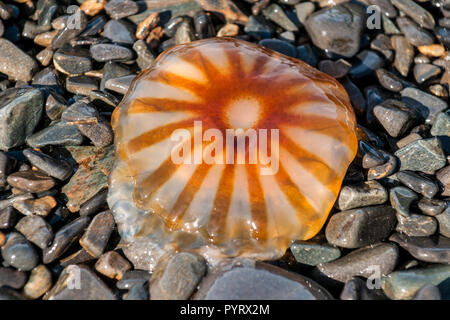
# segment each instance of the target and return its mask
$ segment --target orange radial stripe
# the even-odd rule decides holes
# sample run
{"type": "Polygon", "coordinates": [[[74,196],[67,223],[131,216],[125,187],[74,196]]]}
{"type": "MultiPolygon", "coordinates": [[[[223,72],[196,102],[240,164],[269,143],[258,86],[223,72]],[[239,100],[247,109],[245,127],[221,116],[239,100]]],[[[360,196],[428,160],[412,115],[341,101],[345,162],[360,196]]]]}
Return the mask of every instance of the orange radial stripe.
{"type": "Polygon", "coordinates": [[[246,166],[248,182],[251,210],[252,226],[251,233],[252,237],[259,240],[268,240],[268,223],[266,203],[265,201],[263,189],[259,177],[258,166],[254,165],[252,166],[246,166]]]}

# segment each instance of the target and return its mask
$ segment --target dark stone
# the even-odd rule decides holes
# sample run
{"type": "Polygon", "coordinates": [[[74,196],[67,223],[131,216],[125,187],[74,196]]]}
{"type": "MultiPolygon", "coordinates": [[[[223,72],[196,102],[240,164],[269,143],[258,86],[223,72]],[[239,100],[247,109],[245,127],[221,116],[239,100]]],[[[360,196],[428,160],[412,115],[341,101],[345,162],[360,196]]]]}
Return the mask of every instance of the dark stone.
{"type": "Polygon", "coordinates": [[[115,223],[112,213],[110,211],[106,211],[96,215],[93,219],[86,231],[82,237],[79,242],[84,249],[94,257],[100,257],[104,250],[107,244],[113,228],[115,223]]]}
{"type": "Polygon", "coordinates": [[[249,35],[257,39],[263,39],[270,38],[272,34],[272,30],[265,20],[260,16],[252,16],[254,15],[250,16],[246,25],[245,26],[244,31],[249,35]]]}
{"type": "Polygon", "coordinates": [[[50,126],[30,136],[26,140],[27,144],[31,147],[35,148],[39,148],[50,145],[62,146],[79,145],[83,142],[83,137],[79,131],[76,125],[73,125],[64,121],[57,121],[50,126]]]}
{"type": "Polygon", "coordinates": [[[53,56],[53,61],[55,66],[57,70],[66,74],[74,75],[81,74],[85,73],[92,70],[92,63],[91,58],[87,49],[81,48],[78,47],[74,48],[68,45],[66,45],[56,51],[53,56]]]}
{"type": "Polygon", "coordinates": [[[430,216],[434,216],[438,215],[443,212],[446,208],[447,207],[447,203],[445,201],[436,199],[432,199],[422,198],[418,203],[418,207],[422,212],[423,213],[430,216]]]}
{"type": "Polygon", "coordinates": [[[413,237],[424,237],[433,235],[436,231],[438,226],[436,219],[430,216],[421,215],[417,214],[411,214],[407,216],[399,214],[397,215],[398,223],[396,227],[396,231],[407,235],[413,237]]]}
{"type": "Polygon", "coordinates": [[[8,184],[14,187],[27,192],[36,193],[48,190],[55,186],[55,182],[52,178],[41,172],[32,170],[28,170],[26,171],[22,171],[16,172],[8,176],[7,180],[8,184]]]}
{"type": "Polygon", "coordinates": [[[381,289],[369,289],[367,285],[367,280],[355,276],[352,280],[347,281],[340,295],[340,300],[387,300],[387,298],[384,294],[381,289]]]}
{"type": "Polygon", "coordinates": [[[57,35],[53,38],[51,48],[56,49],[62,48],[66,44],[79,35],[86,27],[88,23],[88,19],[86,15],[79,9],[71,15],[68,19],[67,24],[63,29],[59,31],[57,35]]]}
{"type": "Polygon", "coordinates": [[[108,2],[107,3],[104,8],[107,14],[113,19],[121,19],[135,14],[139,11],[139,7],[137,3],[135,1],[127,0],[112,0],[108,2]]]}
{"type": "Polygon", "coordinates": [[[341,210],[346,210],[353,209],[359,207],[381,204],[385,203],[388,199],[388,195],[386,190],[379,182],[375,181],[369,181],[351,185],[347,185],[342,188],[339,195],[336,205],[337,208],[341,210]]]}
{"type": "Polygon", "coordinates": [[[264,39],[259,42],[260,46],[261,45],[268,48],[288,56],[292,57],[296,57],[297,54],[296,49],[293,45],[288,42],[282,40],[274,39],[264,39]]]}
{"type": "Polygon", "coordinates": [[[132,45],[135,41],[134,31],[132,27],[128,22],[121,20],[111,20],[106,23],[104,27],[103,36],[111,40],[112,42],[120,44],[127,44],[132,45]]]}
{"type": "Polygon", "coordinates": [[[435,26],[435,22],[432,14],[423,8],[415,2],[411,0],[392,0],[391,3],[404,13],[410,17],[417,23],[424,27],[424,28],[431,29],[435,26]]]}
{"type": "Polygon", "coordinates": [[[66,180],[73,172],[73,167],[68,161],[55,159],[43,153],[30,148],[23,150],[23,154],[32,165],[40,170],[49,176],[56,178],[62,181],[66,180]]]}
{"type": "Polygon", "coordinates": [[[414,67],[413,72],[417,83],[421,84],[430,79],[440,74],[441,73],[441,69],[435,65],[422,63],[423,64],[416,64],[414,67]]]}
{"type": "Polygon", "coordinates": [[[74,77],[70,77],[66,78],[66,90],[74,94],[78,94],[88,96],[92,90],[98,90],[98,85],[97,80],[92,77],[84,76],[72,76],[74,77]]]}
{"type": "Polygon", "coordinates": [[[448,104],[441,99],[433,95],[424,92],[418,89],[414,88],[406,88],[401,92],[402,100],[404,102],[415,109],[421,117],[423,119],[425,119],[427,124],[433,124],[435,121],[438,114],[448,108],[448,104]]]}
{"type": "Polygon", "coordinates": [[[4,262],[4,266],[12,266],[19,270],[28,271],[34,268],[38,264],[39,258],[38,254],[31,244],[20,234],[16,232],[12,232],[7,235],[7,240],[5,245],[1,248],[1,252],[4,262]]]}
{"type": "Polygon", "coordinates": [[[402,171],[398,172],[396,176],[400,182],[416,192],[421,194],[426,197],[431,199],[436,195],[439,190],[438,185],[434,181],[430,179],[415,173],[411,171],[402,171]]]}
{"type": "Polygon", "coordinates": [[[427,31],[423,29],[415,23],[406,17],[398,17],[396,20],[398,26],[403,34],[404,34],[406,38],[412,45],[417,46],[429,45],[433,44],[434,40],[433,36],[427,31]]]}
{"type": "Polygon", "coordinates": [[[383,127],[392,137],[396,137],[401,136],[411,128],[415,122],[416,117],[416,112],[403,102],[397,100],[389,99],[380,104],[374,107],[373,110],[374,115],[379,122],[383,127]]]}
{"type": "MultiPolygon", "coordinates": [[[[0,69],[3,73],[7,75],[12,79],[16,81],[22,81],[27,82],[31,80],[33,74],[38,70],[38,66],[35,60],[31,57],[25,53],[18,47],[7,39],[0,38],[0,69]]],[[[7,37],[8,28],[3,36],[7,37]]]]}
{"type": "Polygon", "coordinates": [[[99,62],[114,61],[127,61],[133,59],[133,53],[130,49],[118,45],[110,44],[96,44],[90,47],[90,52],[93,59],[99,62]]]}
{"type": "Polygon", "coordinates": [[[400,214],[404,216],[409,216],[409,210],[412,203],[418,199],[418,195],[406,187],[400,186],[399,187],[395,187],[390,190],[390,201],[393,208],[400,214]]]}
{"type": "Polygon", "coordinates": [[[400,92],[403,88],[403,83],[402,79],[401,79],[392,73],[382,68],[376,70],[376,75],[379,82],[385,89],[395,92],[400,92]]]}
{"type": "Polygon", "coordinates": [[[283,10],[279,5],[273,3],[263,10],[263,13],[266,18],[274,22],[280,26],[284,29],[288,31],[297,31],[299,30],[297,26],[292,22],[283,10]]]}
{"type": "Polygon", "coordinates": [[[0,268],[0,287],[5,286],[6,286],[10,287],[14,289],[18,289],[22,288],[25,284],[27,279],[27,275],[25,272],[16,270],[17,269],[1,267],[3,268],[0,268]]]}
{"type": "Polygon", "coordinates": [[[117,281],[116,286],[119,289],[130,289],[135,286],[143,286],[150,278],[150,274],[148,271],[142,270],[130,270],[132,271],[127,271],[119,281],[117,281]]]}
{"type": "Polygon", "coordinates": [[[81,205],[79,212],[80,216],[88,216],[98,212],[103,209],[107,208],[107,201],[106,203],[108,193],[108,189],[104,188],[98,192],[92,197],[81,205]]]}
{"type": "Polygon", "coordinates": [[[372,75],[374,71],[382,67],[385,61],[375,52],[370,50],[364,50],[356,55],[356,61],[353,65],[349,72],[349,74],[355,78],[360,78],[372,75]]]}
{"type": "Polygon", "coordinates": [[[406,77],[408,75],[414,56],[414,49],[412,45],[408,42],[404,36],[393,36],[391,39],[391,44],[395,51],[395,55],[394,66],[399,72],[402,76],[406,77]]]}
{"type": "Polygon", "coordinates": [[[0,210],[0,229],[8,229],[14,227],[15,224],[17,220],[17,212],[11,205],[7,207],[0,210]]]}
{"type": "Polygon", "coordinates": [[[290,249],[295,258],[297,262],[311,266],[315,266],[320,264],[325,263],[338,259],[341,255],[340,249],[329,245],[325,243],[319,243],[311,241],[295,241],[290,247],[290,249]]]}
{"type": "Polygon", "coordinates": [[[406,250],[415,258],[422,261],[434,263],[450,263],[450,239],[445,237],[410,237],[404,234],[394,233],[389,239],[389,240],[397,243],[406,250]]]}

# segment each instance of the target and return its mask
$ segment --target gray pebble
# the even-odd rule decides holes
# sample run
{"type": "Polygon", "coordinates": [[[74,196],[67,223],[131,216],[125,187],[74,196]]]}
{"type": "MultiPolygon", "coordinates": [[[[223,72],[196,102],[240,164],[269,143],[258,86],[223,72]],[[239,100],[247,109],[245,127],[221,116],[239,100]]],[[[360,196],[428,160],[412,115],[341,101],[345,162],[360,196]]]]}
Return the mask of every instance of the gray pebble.
{"type": "Polygon", "coordinates": [[[133,59],[133,53],[130,49],[118,45],[110,44],[96,44],[90,47],[90,52],[93,59],[99,62],[113,61],[127,61],[133,59]]]}
{"type": "Polygon", "coordinates": [[[395,233],[388,239],[399,244],[403,248],[409,252],[413,257],[421,261],[429,262],[434,263],[450,263],[450,239],[445,237],[437,237],[433,238],[425,237],[410,237],[403,234],[395,233]]]}
{"type": "Polygon", "coordinates": [[[432,180],[428,178],[419,175],[413,172],[409,171],[402,171],[397,173],[396,178],[397,176],[398,180],[411,189],[418,193],[419,193],[428,198],[432,198],[436,195],[439,190],[438,185],[432,180]]]}
{"type": "Polygon", "coordinates": [[[36,251],[30,243],[20,234],[16,232],[12,232],[7,235],[7,242],[1,249],[2,256],[6,264],[14,267],[20,270],[28,271],[34,268],[38,263],[39,257],[36,251]]]}
{"type": "Polygon", "coordinates": [[[84,249],[94,257],[100,257],[104,250],[106,246],[110,236],[115,223],[112,213],[110,211],[106,211],[96,215],[92,220],[89,226],[79,242],[84,249]]]}
{"type": "Polygon", "coordinates": [[[406,132],[414,125],[416,117],[416,112],[403,102],[397,100],[389,99],[374,107],[373,110],[374,115],[378,121],[383,127],[392,137],[396,137],[401,136],[406,132]]]}
{"type": "Polygon", "coordinates": [[[42,249],[46,248],[51,242],[53,239],[53,234],[51,226],[40,216],[34,215],[24,217],[15,225],[16,230],[23,234],[28,240],[36,245],[42,249]]]}
{"type": "Polygon", "coordinates": [[[397,216],[398,222],[396,227],[396,231],[412,237],[424,237],[433,235],[436,231],[438,226],[436,219],[434,217],[416,214],[411,214],[407,217],[398,213],[397,216]]]}
{"type": "Polygon", "coordinates": [[[7,75],[12,79],[18,81],[18,80],[26,82],[30,81],[34,73],[38,70],[38,66],[35,60],[24,52],[14,44],[8,40],[0,37],[0,68],[1,72],[7,75]]]}
{"type": "Polygon", "coordinates": [[[63,146],[77,145],[81,145],[83,141],[83,137],[76,125],[71,124],[64,121],[57,121],[50,126],[30,136],[26,140],[27,144],[31,147],[35,148],[39,148],[50,145],[63,146]]]}
{"type": "Polygon", "coordinates": [[[73,168],[71,164],[64,160],[58,160],[51,157],[39,151],[30,148],[23,150],[23,154],[32,165],[40,170],[50,176],[58,179],[62,181],[66,180],[73,172],[73,168]]]}
{"type": "Polygon", "coordinates": [[[336,207],[341,210],[347,210],[356,208],[361,207],[385,203],[388,199],[388,195],[386,190],[379,182],[375,181],[368,181],[366,182],[362,182],[357,184],[344,186],[341,190],[338,198],[336,207]]]}

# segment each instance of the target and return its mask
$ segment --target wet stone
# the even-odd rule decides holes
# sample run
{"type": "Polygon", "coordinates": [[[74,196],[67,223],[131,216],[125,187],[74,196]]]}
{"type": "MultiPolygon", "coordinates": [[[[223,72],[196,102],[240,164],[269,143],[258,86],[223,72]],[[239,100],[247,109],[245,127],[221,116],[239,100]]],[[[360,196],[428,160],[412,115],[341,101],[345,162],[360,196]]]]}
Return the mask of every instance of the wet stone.
{"type": "Polygon", "coordinates": [[[438,222],[439,228],[439,233],[444,236],[448,238],[450,238],[450,210],[448,207],[445,211],[440,214],[436,215],[435,217],[438,222]]]}
{"type": "Polygon", "coordinates": [[[27,137],[32,134],[34,130],[41,118],[44,102],[44,96],[42,90],[27,87],[25,88],[10,88],[0,93],[0,150],[8,151],[8,149],[22,145],[27,137]]]}
{"type": "Polygon", "coordinates": [[[45,47],[49,47],[54,37],[59,32],[56,30],[52,30],[54,31],[45,32],[38,35],[34,38],[34,42],[38,45],[45,47]]]}
{"type": "Polygon", "coordinates": [[[376,75],[379,82],[385,89],[395,92],[400,92],[403,88],[403,83],[401,79],[392,73],[382,68],[376,70],[376,75]]]}
{"type": "Polygon", "coordinates": [[[7,241],[5,245],[1,248],[1,252],[4,262],[3,264],[6,266],[11,266],[19,270],[28,271],[33,269],[38,263],[39,257],[36,251],[30,243],[20,233],[12,232],[7,235],[7,241]]]}
{"type": "Polygon", "coordinates": [[[43,265],[39,265],[32,270],[29,278],[23,290],[24,296],[29,299],[36,299],[40,297],[46,293],[51,288],[52,284],[52,276],[51,272],[47,268],[47,267],[43,265]]]}
{"type": "Polygon", "coordinates": [[[50,177],[43,173],[36,171],[31,170],[29,171],[24,171],[16,172],[8,176],[7,180],[8,184],[14,187],[24,191],[29,192],[36,193],[48,190],[55,186],[55,181],[50,177]]]}
{"type": "Polygon", "coordinates": [[[12,300],[10,301],[19,300],[25,300],[25,299],[22,294],[21,294],[15,290],[6,286],[2,287],[0,287],[0,300],[8,300],[6,301],[12,300]]]}
{"type": "Polygon", "coordinates": [[[55,66],[57,70],[66,74],[75,75],[84,73],[92,70],[92,62],[88,50],[83,48],[74,48],[68,45],[59,49],[54,53],[53,57],[53,61],[55,66]]]}
{"type": "Polygon", "coordinates": [[[122,296],[123,300],[148,300],[149,298],[149,296],[148,289],[141,285],[135,285],[137,286],[133,286],[127,293],[122,296]]]}
{"type": "Polygon", "coordinates": [[[17,212],[11,205],[7,207],[0,210],[0,229],[7,229],[12,228],[15,224],[17,220],[17,212]]]}
{"type": "Polygon", "coordinates": [[[8,75],[11,79],[16,80],[27,82],[31,80],[33,74],[38,70],[38,66],[35,60],[24,52],[14,44],[8,40],[0,37],[0,69],[4,74],[8,75]]]}
{"type": "Polygon", "coordinates": [[[431,284],[426,284],[421,288],[420,288],[414,296],[413,300],[441,300],[441,295],[438,287],[435,286],[431,284]]]}
{"type": "Polygon", "coordinates": [[[297,58],[307,63],[312,66],[316,66],[319,60],[316,54],[310,44],[307,44],[303,45],[297,46],[297,58]]]}
{"type": "Polygon", "coordinates": [[[64,97],[60,95],[53,92],[47,97],[47,98],[45,106],[45,110],[48,117],[52,120],[56,120],[60,119],[62,113],[67,107],[67,102],[64,97]]]}
{"type": "Polygon", "coordinates": [[[346,282],[344,288],[343,288],[339,298],[342,300],[385,300],[387,299],[382,290],[378,289],[369,289],[367,286],[367,280],[359,277],[355,277],[350,280],[346,282]]]}
{"type": "Polygon", "coordinates": [[[105,88],[121,94],[126,94],[131,83],[136,77],[136,75],[132,74],[134,75],[128,75],[116,78],[114,78],[107,80],[105,84],[105,88]]]}
{"type": "Polygon", "coordinates": [[[93,59],[99,62],[113,61],[127,61],[133,59],[133,53],[130,49],[120,46],[112,44],[96,44],[90,47],[90,52],[93,59]]]}
{"type": "Polygon", "coordinates": [[[61,160],[55,159],[39,151],[30,148],[23,150],[23,154],[32,165],[51,177],[53,177],[62,181],[66,180],[73,172],[73,168],[71,164],[65,160],[61,160]]]}
{"type": "Polygon", "coordinates": [[[86,231],[82,237],[79,241],[81,245],[88,253],[97,258],[101,256],[106,246],[112,231],[115,223],[112,213],[110,211],[106,211],[96,215],[93,219],[86,231]]]}
{"type": "Polygon", "coordinates": [[[132,267],[130,263],[118,253],[114,251],[110,251],[100,256],[95,265],[95,269],[100,273],[108,277],[108,278],[121,280],[126,271],[130,270],[132,267]]]}
{"type": "Polygon", "coordinates": [[[136,53],[137,54],[137,58],[136,62],[141,70],[143,70],[149,67],[154,60],[155,58],[154,56],[148,48],[144,40],[137,40],[133,45],[133,49],[136,53]]]}
{"type": "Polygon", "coordinates": [[[325,234],[328,242],[333,245],[346,248],[357,248],[373,244],[386,238],[394,227],[396,222],[395,210],[391,206],[379,205],[339,212],[333,215],[330,219],[326,227],[325,234]]]}
{"type": "Polygon", "coordinates": [[[436,264],[427,268],[417,268],[404,271],[397,271],[393,272],[387,276],[382,278],[382,287],[387,296],[391,299],[400,300],[407,300],[412,299],[417,292],[426,284],[431,284],[437,286],[450,277],[450,265],[436,264]]]}
{"type": "Polygon", "coordinates": [[[259,44],[263,46],[291,57],[296,57],[297,51],[296,53],[296,48],[291,44],[285,41],[276,39],[264,39],[259,42],[259,44]]]}
{"type": "Polygon", "coordinates": [[[441,236],[437,237],[410,237],[404,234],[394,233],[389,239],[389,240],[397,243],[406,250],[415,258],[422,261],[434,263],[450,263],[450,239],[441,236]]]}
{"type": "Polygon", "coordinates": [[[80,264],[89,262],[95,259],[95,258],[90,255],[84,248],[81,248],[81,249],[72,254],[61,259],[60,260],[59,262],[61,266],[65,267],[72,264],[80,264]]]}
{"type": "Polygon", "coordinates": [[[61,48],[66,44],[79,35],[86,27],[88,23],[88,19],[85,14],[81,11],[77,11],[70,16],[67,21],[67,25],[62,29],[58,33],[53,39],[51,47],[53,49],[57,49],[61,48]]]}
{"type": "Polygon", "coordinates": [[[414,56],[414,49],[412,45],[407,41],[405,37],[401,36],[393,36],[391,39],[391,44],[395,51],[395,55],[394,66],[399,72],[402,76],[406,77],[408,75],[414,56]]]}
{"type": "Polygon", "coordinates": [[[384,34],[378,34],[375,38],[370,44],[370,48],[373,50],[380,52],[387,60],[391,61],[393,57],[393,48],[390,42],[390,38],[386,35],[384,34]]]}
{"type": "Polygon", "coordinates": [[[117,299],[105,283],[91,270],[87,266],[81,265],[69,265],[63,270],[56,283],[44,298],[46,300],[115,300],[117,299]],[[76,282],[81,290],[74,290],[73,286],[76,282]]]}
{"type": "Polygon", "coordinates": [[[436,216],[443,212],[447,207],[447,205],[446,201],[436,199],[432,199],[422,198],[418,203],[418,207],[422,212],[423,214],[431,216],[436,216]]]}
{"type": "Polygon", "coordinates": [[[438,193],[439,189],[436,183],[432,180],[410,171],[402,171],[397,173],[396,178],[397,176],[398,180],[411,189],[418,193],[419,193],[428,198],[432,198],[438,193]]]}
{"type": "MultiPolygon", "coordinates": [[[[189,19],[185,19],[180,25],[177,29],[175,35],[174,40],[176,45],[191,42],[195,40],[195,32],[192,25],[191,21],[189,19]]],[[[155,33],[157,41],[159,41],[160,37],[155,33]]]]}
{"type": "Polygon", "coordinates": [[[337,260],[319,265],[318,270],[326,276],[341,282],[346,282],[350,280],[355,276],[361,276],[367,278],[373,274],[373,270],[369,267],[376,265],[380,267],[380,275],[387,275],[393,271],[399,258],[399,252],[397,247],[395,244],[385,243],[380,243],[374,245],[358,249],[337,260]]]}
{"type": "Polygon", "coordinates": [[[50,126],[30,136],[26,140],[27,144],[31,147],[35,148],[39,148],[50,145],[68,146],[73,145],[80,145],[83,141],[83,137],[79,131],[76,125],[73,125],[64,121],[57,121],[50,126]]]}
{"type": "Polygon", "coordinates": [[[2,210],[8,207],[13,205],[16,202],[28,199],[33,199],[33,195],[29,193],[20,193],[22,194],[15,195],[8,198],[4,200],[0,200],[0,210],[2,210]]]}
{"type": "Polygon", "coordinates": [[[227,22],[244,24],[248,21],[248,17],[244,14],[234,2],[225,0],[197,0],[196,2],[201,5],[201,6],[205,11],[209,11],[221,13],[225,18],[227,22]]]}
{"type": "Polygon", "coordinates": [[[412,237],[424,237],[432,235],[436,232],[438,225],[436,220],[432,217],[423,215],[415,214],[411,214],[408,216],[406,216],[399,214],[397,216],[398,222],[396,227],[396,231],[412,237]]]}
{"type": "Polygon", "coordinates": [[[374,71],[382,67],[385,61],[375,52],[370,50],[364,50],[356,55],[356,61],[353,65],[349,72],[349,74],[355,78],[359,78],[368,76],[373,74],[374,71]]]}
{"type": "Polygon", "coordinates": [[[418,199],[417,194],[405,187],[399,186],[401,187],[395,187],[390,190],[390,201],[393,208],[400,214],[404,216],[409,216],[409,210],[412,203],[418,199]]]}
{"type": "Polygon", "coordinates": [[[27,279],[27,275],[25,272],[17,270],[13,268],[1,267],[0,270],[0,287],[5,286],[6,286],[10,287],[14,289],[18,289],[22,288],[25,284],[27,279]]]}
{"type": "Polygon", "coordinates": [[[362,6],[355,4],[345,3],[317,11],[311,14],[307,19],[305,23],[305,27],[313,43],[318,47],[324,50],[329,51],[347,57],[352,57],[358,52],[360,45],[360,39],[365,25],[364,10],[362,6]]]}
{"type": "MultiPolygon", "coordinates": [[[[444,85],[438,84],[433,84],[435,85],[430,85],[428,89],[433,95],[443,98],[447,98],[449,94],[448,95],[448,91],[444,85]]],[[[443,79],[445,75],[441,78],[442,79],[443,79]]]]}
{"type": "Polygon", "coordinates": [[[113,142],[114,134],[110,124],[105,121],[99,121],[101,122],[90,124],[92,123],[80,124],[78,126],[79,130],[84,136],[88,137],[95,146],[101,148],[105,147],[109,145],[113,142]]]}
{"type": "Polygon", "coordinates": [[[206,13],[202,10],[200,10],[195,13],[193,18],[194,20],[194,25],[196,34],[198,39],[203,39],[207,38],[214,37],[215,33],[214,27],[211,20],[210,15],[206,13]]]}
{"type": "Polygon", "coordinates": [[[51,245],[43,250],[43,261],[45,265],[59,258],[70,246],[73,243],[79,238],[90,221],[90,217],[81,217],[66,225],[56,232],[54,239],[51,245]]]}
{"type": "Polygon", "coordinates": [[[37,215],[46,217],[57,204],[56,200],[51,196],[45,196],[38,199],[29,199],[20,201],[16,201],[13,206],[16,210],[25,215],[37,215]]]}
{"type": "Polygon", "coordinates": [[[323,244],[310,241],[295,241],[290,247],[290,249],[295,258],[296,261],[300,263],[312,266],[316,266],[322,263],[326,263],[338,259],[341,255],[339,248],[334,247],[327,244],[323,244]]]}
{"type": "Polygon", "coordinates": [[[404,13],[410,17],[417,23],[427,29],[431,29],[435,26],[435,22],[432,14],[419,5],[415,2],[411,0],[392,0],[391,3],[404,13]]]}
{"type": "Polygon", "coordinates": [[[440,141],[434,137],[430,139],[423,139],[415,141],[398,150],[395,154],[400,159],[400,170],[406,170],[428,172],[438,170],[445,166],[446,160],[440,141]]]}
{"type": "Polygon", "coordinates": [[[249,35],[257,39],[261,39],[270,38],[272,34],[272,30],[271,29],[263,19],[262,17],[258,16],[252,16],[254,15],[250,16],[247,23],[244,28],[244,31],[249,35]]]}
{"type": "Polygon", "coordinates": [[[135,38],[133,29],[131,25],[125,21],[121,20],[111,20],[106,23],[104,27],[103,36],[107,38],[112,42],[120,44],[127,44],[131,45],[135,42],[135,38]]]}
{"type": "Polygon", "coordinates": [[[297,31],[299,30],[297,26],[292,22],[283,10],[279,5],[273,3],[263,10],[263,13],[266,18],[274,22],[280,26],[284,29],[288,31],[297,31]]]}
{"type": "Polygon", "coordinates": [[[430,59],[427,56],[423,55],[417,55],[414,59],[414,63],[419,64],[426,63],[430,63],[430,59]]]}
{"type": "Polygon", "coordinates": [[[295,4],[295,9],[297,16],[298,20],[304,25],[306,21],[306,20],[309,16],[311,14],[314,12],[315,8],[314,4],[311,2],[303,2],[296,5],[295,4]]]}
{"type": "Polygon", "coordinates": [[[344,186],[341,190],[338,199],[336,207],[341,210],[346,210],[353,209],[359,207],[381,204],[385,203],[388,199],[388,195],[386,190],[379,182],[375,181],[369,181],[363,182],[357,184],[344,186]]]}
{"type": "Polygon", "coordinates": [[[97,123],[99,115],[97,110],[91,105],[81,100],[79,100],[72,104],[67,108],[64,111],[61,116],[61,119],[74,124],[97,123]]]}
{"type": "Polygon", "coordinates": [[[104,7],[104,8],[107,14],[113,19],[120,19],[136,14],[139,10],[138,4],[134,1],[128,0],[110,0],[104,7]]]}
{"type": "Polygon", "coordinates": [[[402,148],[407,145],[415,141],[422,139],[422,136],[417,133],[412,132],[412,133],[397,141],[396,145],[398,148],[402,148]]]}
{"type": "Polygon", "coordinates": [[[437,115],[436,120],[433,124],[432,129],[431,127],[430,133],[434,136],[450,136],[450,114],[447,112],[442,112],[437,115]]]}
{"type": "Polygon", "coordinates": [[[328,60],[321,60],[318,66],[319,70],[337,79],[341,78],[347,75],[352,65],[343,59],[340,59],[336,61],[328,60]]]}
{"type": "Polygon", "coordinates": [[[135,286],[142,286],[148,281],[150,277],[150,273],[148,271],[142,270],[132,270],[130,271],[126,271],[122,277],[118,282],[117,280],[116,287],[119,289],[130,289],[135,286]]]}
{"type": "Polygon", "coordinates": [[[16,230],[23,234],[28,240],[36,245],[40,248],[43,249],[48,246],[51,242],[53,238],[53,234],[51,226],[40,216],[31,215],[23,217],[16,225],[16,230]]]}
{"type": "Polygon", "coordinates": [[[424,64],[416,64],[414,67],[413,71],[416,82],[420,84],[440,74],[442,70],[438,67],[434,65],[428,64],[422,63],[424,64]]]}
{"type": "Polygon", "coordinates": [[[430,45],[422,46],[418,47],[419,52],[427,56],[435,57],[439,57],[443,55],[445,52],[445,47],[440,44],[434,44],[430,45]]]}
{"type": "Polygon", "coordinates": [[[396,20],[397,24],[401,31],[405,36],[408,41],[414,46],[418,47],[419,46],[429,45],[433,44],[434,40],[433,36],[427,31],[419,26],[414,22],[408,18],[404,17],[398,17],[396,20]]]}
{"type": "Polygon", "coordinates": [[[6,186],[6,179],[8,175],[12,172],[15,165],[15,161],[4,153],[0,151],[0,189],[6,186]]]}
{"type": "Polygon", "coordinates": [[[48,66],[52,62],[54,51],[49,48],[45,48],[36,55],[36,58],[39,63],[43,66],[48,66]]]}
{"type": "Polygon", "coordinates": [[[378,121],[389,134],[393,137],[397,137],[402,135],[410,129],[415,122],[416,116],[416,112],[403,102],[391,99],[389,99],[374,107],[373,112],[375,116],[378,121]]]}
{"type": "Polygon", "coordinates": [[[92,77],[84,76],[72,76],[74,77],[70,77],[66,78],[66,90],[72,93],[88,96],[92,90],[98,90],[98,84],[96,80],[92,77]]]}
{"type": "Polygon", "coordinates": [[[296,273],[292,273],[280,268],[265,263],[246,260],[238,261],[240,260],[222,264],[210,271],[200,284],[199,289],[195,295],[193,300],[241,300],[245,299],[258,300],[328,300],[332,298],[330,294],[322,287],[311,280],[296,273]]]}
{"type": "Polygon", "coordinates": [[[191,295],[206,272],[206,262],[203,257],[195,254],[185,252],[176,254],[166,260],[160,261],[157,266],[150,279],[150,285],[149,289],[150,293],[150,299],[155,300],[173,300],[188,299],[191,295]]]}
{"type": "Polygon", "coordinates": [[[415,109],[420,114],[423,119],[426,119],[426,124],[433,124],[438,114],[448,108],[448,104],[443,100],[432,95],[415,88],[405,88],[401,93],[403,101],[415,109]]]}
{"type": "Polygon", "coordinates": [[[117,62],[110,61],[105,63],[103,69],[103,77],[100,83],[100,90],[104,90],[106,82],[110,79],[117,78],[124,76],[132,75],[132,71],[130,71],[129,67],[121,63],[117,62]]]}
{"type": "Polygon", "coordinates": [[[446,167],[442,169],[437,172],[436,177],[440,183],[440,184],[442,191],[441,195],[444,196],[450,196],[450,166],[446,166],[446,167]]]}

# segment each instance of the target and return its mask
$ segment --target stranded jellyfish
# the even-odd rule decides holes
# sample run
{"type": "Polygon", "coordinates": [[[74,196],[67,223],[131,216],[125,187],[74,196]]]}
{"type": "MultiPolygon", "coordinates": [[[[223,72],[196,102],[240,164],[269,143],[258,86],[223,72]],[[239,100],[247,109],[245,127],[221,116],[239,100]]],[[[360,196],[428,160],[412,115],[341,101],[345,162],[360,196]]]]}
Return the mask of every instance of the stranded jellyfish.
{"type": "Polygon", "coordinates": [[[139,242],[154,262],[167,251],[178,250],[197,251],[211,262],[220,257],[246,257],[256,259],[275,259],[282,256],[293,240],[311,238],[321,229],[335,201],[348,166],[356,154],[355,117],[345,90],[336,80],[300,61],[250,43],[233,39],[213,38],[176,46],[161,54],[150,67],[139,75],[114,113],[112,123],[115,133],[116,162],[110,178],[109,204],[114,213],[121,235],[127,243],[139,242]]]}

